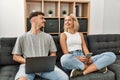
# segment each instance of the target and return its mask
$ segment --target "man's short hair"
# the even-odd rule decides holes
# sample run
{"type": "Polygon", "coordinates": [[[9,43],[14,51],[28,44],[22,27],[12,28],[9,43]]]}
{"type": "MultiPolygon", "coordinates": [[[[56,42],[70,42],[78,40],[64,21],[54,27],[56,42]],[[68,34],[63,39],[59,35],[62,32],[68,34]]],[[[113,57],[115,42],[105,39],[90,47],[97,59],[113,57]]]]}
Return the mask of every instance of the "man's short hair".
{"type": "Polygon", "coordinates": [[[43,15],[44,17],[44,13],[39,11],[34,11],[36,12],[32,12],[29,17],[29,20],[31,20],[31,18],[39,15],[43,15]]]}

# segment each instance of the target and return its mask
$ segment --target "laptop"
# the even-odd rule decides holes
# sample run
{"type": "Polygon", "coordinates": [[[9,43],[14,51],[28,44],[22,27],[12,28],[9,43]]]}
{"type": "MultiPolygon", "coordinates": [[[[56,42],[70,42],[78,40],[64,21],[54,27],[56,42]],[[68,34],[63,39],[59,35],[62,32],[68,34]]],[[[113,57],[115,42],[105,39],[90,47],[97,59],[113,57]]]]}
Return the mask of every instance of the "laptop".
{"type": "Polygon", "coordinates": [[[27,74],[32,73],[46,72],[48,72],[53,71],[55,66],[56,60],[56,56],[43,56],[41,57],[30,57],[26,58],[26,64],[25,68],[27,68],[25,70],[27,74]]]}

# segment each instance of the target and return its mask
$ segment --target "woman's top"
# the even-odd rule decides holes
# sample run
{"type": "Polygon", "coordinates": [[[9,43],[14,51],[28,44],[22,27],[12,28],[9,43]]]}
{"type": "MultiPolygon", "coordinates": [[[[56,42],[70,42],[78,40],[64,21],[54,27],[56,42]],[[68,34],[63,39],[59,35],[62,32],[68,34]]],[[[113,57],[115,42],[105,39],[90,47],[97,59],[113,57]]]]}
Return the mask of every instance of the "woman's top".
{"type": "Polygon", "coordinates": [[[66,43],[67,43],[67,47],[69,52],[77,50],[82,50],[82,45],[81,47],[82,42],[81,37],[79,33],[80,32],[77,32],[73,34],[67,32],[63,32],[66,34],[67,38],[66,43]]]}

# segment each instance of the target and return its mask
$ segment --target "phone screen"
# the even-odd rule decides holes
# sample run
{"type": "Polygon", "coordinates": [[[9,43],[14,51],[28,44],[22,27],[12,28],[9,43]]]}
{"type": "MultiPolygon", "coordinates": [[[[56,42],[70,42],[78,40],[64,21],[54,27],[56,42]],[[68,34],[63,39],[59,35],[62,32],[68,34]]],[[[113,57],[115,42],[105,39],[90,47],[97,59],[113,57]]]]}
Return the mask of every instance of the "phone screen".
{"type": "Polygon", "coordinates": [[[86,58],[90,58],[92,55],[92,53],[89,53],[85,55],[86,58]]]}

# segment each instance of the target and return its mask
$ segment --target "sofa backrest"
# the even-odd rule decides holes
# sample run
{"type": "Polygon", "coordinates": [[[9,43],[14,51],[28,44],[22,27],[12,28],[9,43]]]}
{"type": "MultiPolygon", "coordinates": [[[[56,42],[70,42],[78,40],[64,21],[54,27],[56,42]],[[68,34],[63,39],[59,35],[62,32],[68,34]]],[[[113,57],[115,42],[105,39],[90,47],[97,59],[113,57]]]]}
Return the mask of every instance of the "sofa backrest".
{"type": "Polygon", "coordinates": [[[115,53],[116,54],[120,54],[120,34],[100,34],[98,35],[87,35],[87,39],[88,47],[91,52],[93,52],[94,56],[96,54],[99,54],[103,52],[110,51],[115,53]]]}
{"type": "MultiPolygon", "coordinates": [[[[85,38],[86,43],[87,43],[88,48],[92,53],[93,51],[93,55],[99,54],[106,51],[111,51],[115,53],[116,54],[120,54],[120,34],[102,34],[100,35],[90,35],[84,36],[85,38]]],[[[18,64],[17,62],[13,61],[13,57],[11,53],[15,44],[17,38],[15,37],[13,38],[0,38],[0,65],[16,64],[18,64]]],[[[53,36],[53,38],[55,42],[57,49],[57,61],[60,61],[60,57],[63,55],[60,45],[59,36],[53,36]]]]}
{"type": "Polygon", "coordinates": [[[17,62],[13,61],[13,55],[11,53],[15,44],[16,40],[16,37],[12,38],[0,38],[0,65],[5,65],[12,64],[10,65],[17,64],[19,64],[17,62]]]}
{"type": "MultiPolygon", "coordinates": [[[[17,62],[13,61],[13,55],[11,54],[16,41],[17,37],[14,37],[10,38],[12,37],[8,38],[4,37],[5,38],[0,38],[0,65],[7,65],[11,64],[11,65],[15,64],[19,64],[17,62]]],[[[57,49],[57,61],[59,61],[61,56],[62,56],[62,52],[59,41],[59,37],[57,36],[53,36],[53,38],[55,42],[57,49]]]]}
{"type": "Polygon", "coordinates": [[[60,57],[63,55],[62,50],[60,46],[60,40],[59,42],[60,38],[59,36],[53,36],[53,39],[56,45],[57,49],[57,61],[60,61],[60,57]]]}

